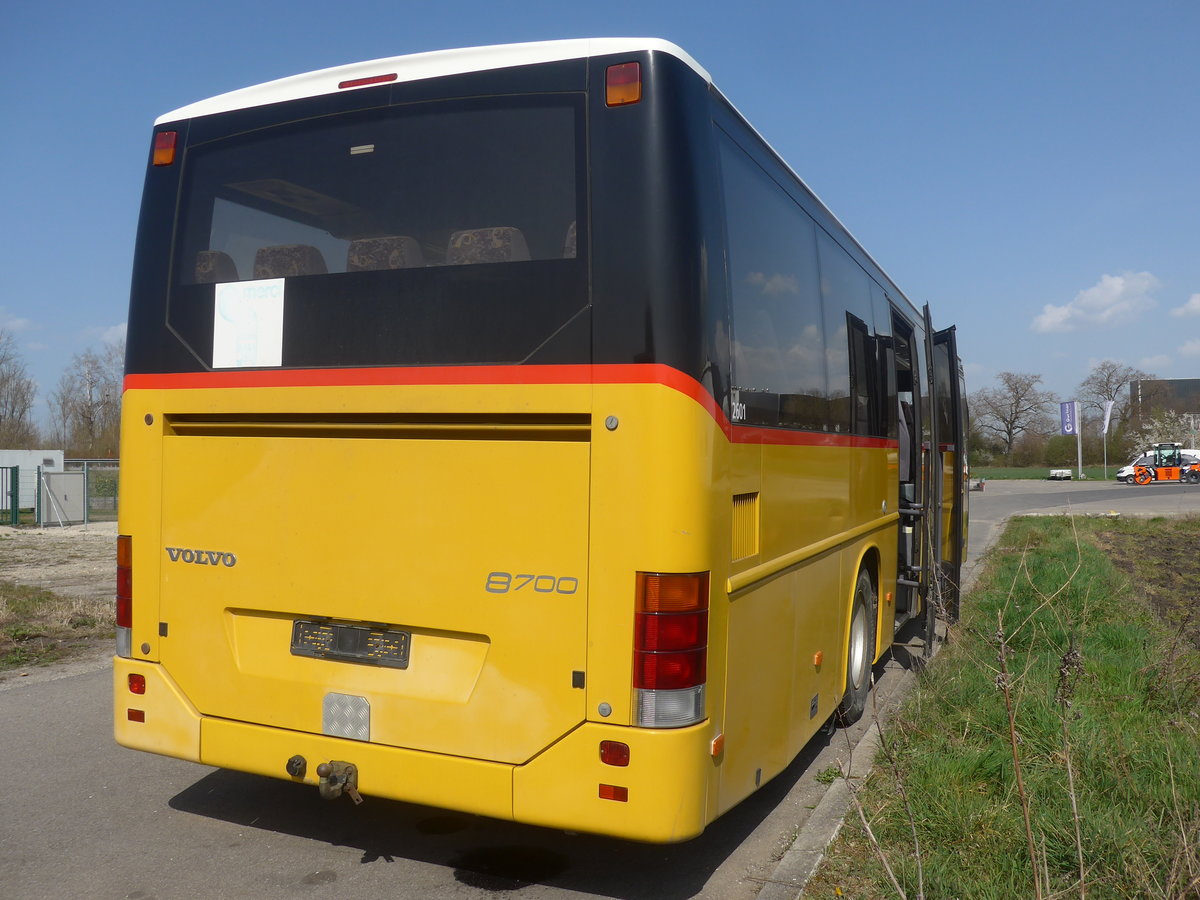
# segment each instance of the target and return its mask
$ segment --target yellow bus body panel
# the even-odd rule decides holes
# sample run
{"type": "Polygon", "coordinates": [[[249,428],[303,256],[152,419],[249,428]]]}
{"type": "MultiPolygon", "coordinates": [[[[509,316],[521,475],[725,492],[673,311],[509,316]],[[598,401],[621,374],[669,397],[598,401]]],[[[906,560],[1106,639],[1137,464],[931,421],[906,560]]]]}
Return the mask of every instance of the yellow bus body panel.
{"type": "Polygon", "coordinates": [[[114,735],[119,745],[186,760],[197,761],[200,757],[201,716],[161,665],[114,657],[113,663],[114,707],[114,735]],[[145,694],[134,694],[129,689],[129,676],[137,674],[145,678],[145,694]],[[144,721],[135,721],[130,718],[130,709],[142,713],[144,721]]]}
{"type": "Polygon", "coordinates": [[[311,763],[340,758],[359,765],[362,793],[574,830],[661,842],[687,839],[781,771],[832,713],[845,688],[849,614],[858,567],[868,568],[880,594],[876,656],[890,644],[896,546],[895,449],[736,443],[695,391],[670,384],[557,384],[130,390],[125,393],[124,462],[139,475],[123,485],[120,531],[134,537],[134,657],[116,665],[117,717],[125,716],[124,671],[147,671],[147,722],[117,722],[121,744],[285,779],[285,761],[299,752],[311,763]],[[632,676],[636,574],[640,572],[710,572],[706,719],[685,729],[638,729],[632,676]],[[309,422],[333,411],[343,422],[371,421],[389,409],[449,418],[537,413],[585,422],[585,433],[455,438],[450,429],[346,437],[317,425],[280,434],[279,421],[309,422]],[[407,670],[292,655],[290,641],[295,618],[377,623],[413,634],[407,670]],[[361,698],[370,709],[369,741],[323,734],[322,702],[331,692],[361,698]],[[632,747],[628,769],[599,762],[599,740],[622,740],[632,747]],[[166,548],[233,554],[235,565],[186,563],[166,548]],[[571,593],[513,590],[521,575],[551,576],[571,593]],[[600,799],[601,783],[628,788],[628,802],[600,799]],[[734,497],[739,497],[744,535],[733,544],[734,497]],[[709,750],[720,736],[725,750],[714,760],[709,750]]]}
{"type": "Polygon", "coordinates": [[[517,820],[557,828],[619,835],[628,839],[661,843],[678,842],[698,835],[716,813],[706,805],[707,788],[718,768],[711,755],[712,729],[708,722],[685,728],[664,730],[622,728],[588,722],[528,764],[514,770],[514,813],[517,820]],[[627,767],[608,766],[600,761],[600,742],[610,740],[628,744],[630,761],[627,767]],[[611,785],[628,790],[626,802],[600,798],[600,785],[611,785]]]}
{"type": "Polygon", "coordinates": [[[505,819],[512,819],[512,769],[509,765],[418,751],[207,717],[202,724],[203,764],[317,785],[316,766],[325,761],[350,762],[358,768],[358,790],[365,795],[396,799],[505,819]],[[290,778],[285,771],[286,762],[295,754],[304,756],[308,764],[304,778],[290,778]]]}

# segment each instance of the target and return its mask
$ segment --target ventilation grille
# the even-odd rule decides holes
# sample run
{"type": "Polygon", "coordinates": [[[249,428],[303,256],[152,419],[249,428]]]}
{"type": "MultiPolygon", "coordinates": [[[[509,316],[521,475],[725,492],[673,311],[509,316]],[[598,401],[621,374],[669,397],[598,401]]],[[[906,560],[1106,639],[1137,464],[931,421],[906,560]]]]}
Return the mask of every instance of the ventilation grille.
{"type": "Polygon", "coordinates": [[[757,555],[759,551],[759,492],[734,495],[733,500],[732,531],[732,557],[734,561],[757,555]]]}
{"type": "Polygon", "coordinates": [[[376,439],[386,438],[448,440],[542,440],[587,442],[590,438],[591,417],[585,414],[520,414],[468,415],[406,414],[168,414],[165,418],[166,434],[183,436],[224,437],[376,439]]]}

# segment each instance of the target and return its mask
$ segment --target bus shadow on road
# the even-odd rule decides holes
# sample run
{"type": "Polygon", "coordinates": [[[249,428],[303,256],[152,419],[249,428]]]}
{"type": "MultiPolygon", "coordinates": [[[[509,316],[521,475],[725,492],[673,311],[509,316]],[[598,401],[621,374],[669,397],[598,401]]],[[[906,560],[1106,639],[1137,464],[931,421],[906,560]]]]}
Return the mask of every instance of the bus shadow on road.
{"type": "MultiPolygon", "coordinates": [[[[172,798],[168,805],[176,811],[362,852],[360,864],[390,863],[402,858],[452,869],[456,882],[483,890],[512,891],[536,884],[624,900],[654,900],[693,897],[701,893],[715,872],[784,800],[831,739],[818,734],[780,775],[708,827],[701,836],[680,845],[651,845],[552,830],[368,796],[360,807],[346,799],[323,801],[314,787],[223,769],[212,772],[172,798]]],[[[322,860],[318,853],[304,855],[309,868],[345,864],[342,856],[322,860]]]]}

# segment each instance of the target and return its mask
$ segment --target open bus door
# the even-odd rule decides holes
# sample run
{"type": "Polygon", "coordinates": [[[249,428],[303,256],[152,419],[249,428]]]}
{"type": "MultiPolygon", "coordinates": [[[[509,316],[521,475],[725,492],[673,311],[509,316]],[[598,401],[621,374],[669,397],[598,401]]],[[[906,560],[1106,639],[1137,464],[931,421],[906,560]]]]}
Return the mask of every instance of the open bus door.
{"type": "Polygon", "coordinates": [[[942,603],[949,621],[956,621],[959,614],[961,576],[967,538],[968,500],[967,443],[967,418],[963,374],[957,351],[955,328],[932,332],[932,361],[934,440],[937,451],[934,457],[935,468],[940,461],[941,477],[934,479],[939,493],[935,547],[940,565],[938,570],[942,603]]]}

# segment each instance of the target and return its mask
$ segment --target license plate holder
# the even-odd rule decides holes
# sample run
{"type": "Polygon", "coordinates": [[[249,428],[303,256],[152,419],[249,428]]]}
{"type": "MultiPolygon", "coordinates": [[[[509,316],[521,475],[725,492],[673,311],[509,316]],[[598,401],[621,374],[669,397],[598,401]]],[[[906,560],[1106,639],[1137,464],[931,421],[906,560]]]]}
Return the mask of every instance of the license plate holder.
{"type": "Polygon", "coordinates": [[[292,655],[403,669],[408,668],[411,646],[411,632],[395,629],[311,620],[294,620],[292,629],[290,651],[292,655]]]}

